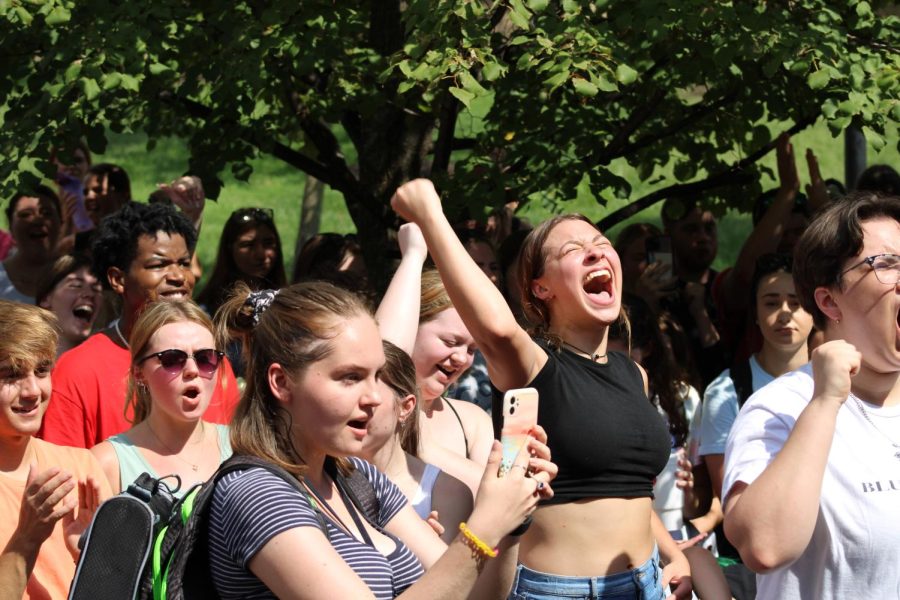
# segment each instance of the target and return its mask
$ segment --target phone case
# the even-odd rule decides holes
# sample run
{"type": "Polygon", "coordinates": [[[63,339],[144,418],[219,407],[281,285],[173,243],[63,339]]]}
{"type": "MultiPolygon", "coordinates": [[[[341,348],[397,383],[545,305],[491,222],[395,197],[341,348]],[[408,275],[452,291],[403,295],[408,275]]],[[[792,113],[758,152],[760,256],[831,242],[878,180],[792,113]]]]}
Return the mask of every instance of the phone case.
{"type": "Polygon", "coordinates": [[[511,389],[504,394],[502,410],[503,422],[501,433],[501,441],[503,448],[503,455],[499,475],[504,475],[511,469],[517,455],[526,442],[530,430],[537,424],[538,412],[538,392],[533,388],[511,389]]]}

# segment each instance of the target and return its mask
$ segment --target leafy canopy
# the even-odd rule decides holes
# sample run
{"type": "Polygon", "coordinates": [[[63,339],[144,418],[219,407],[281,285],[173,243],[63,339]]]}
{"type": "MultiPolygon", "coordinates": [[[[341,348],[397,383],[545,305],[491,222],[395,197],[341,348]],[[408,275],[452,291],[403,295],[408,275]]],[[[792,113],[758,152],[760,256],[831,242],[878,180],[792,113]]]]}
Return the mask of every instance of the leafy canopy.
{"type": "Polygon", "coordinates": [[[189,140],[191,170],[201,176],[214,196],[226,167],[242,180],[252,175],[249,160],[260,152],[272,153],[343,192],[360,233],[373,239],[393,222],[386,200],[404,178],[428,174],[474,209],[512,198],[569,199],[584,178],[597,199],[630,198],[630,185],[609,167],[621,158],[660,188],[636,207],[668,195],[704,195],[713,203],[738,203],[735,184],[757,181],[755,160],[772,147],[771,123],[786,123],[796,130],[822,117],[836,135],[849,125],[859,126],[876,149],[900,117],[900,23],[867,0],[710,1],[706,0],[409,0],[405,1],[161,0],[146,3],[95,0],[0,0],[0,152],[0,180],[7,191],[53,173],[48,159],[51,146],[84,138],[93,152],[104,152],[107,131],[146,131],[150,142],[171,134],[189,140]]]}

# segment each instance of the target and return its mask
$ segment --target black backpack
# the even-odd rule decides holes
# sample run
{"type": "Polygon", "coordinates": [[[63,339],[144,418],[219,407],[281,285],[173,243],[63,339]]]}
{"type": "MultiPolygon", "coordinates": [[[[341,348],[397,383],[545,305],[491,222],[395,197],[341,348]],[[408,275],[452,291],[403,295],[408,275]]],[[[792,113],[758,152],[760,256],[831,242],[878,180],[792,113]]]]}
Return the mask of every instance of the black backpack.
{"type": "MultiPolygon", "coordinates": [[[[209,570],[208,541],[209,508],[216,483],[227,473],[252,467],[263,468],[283,479],[305,495],[305,490],[294,476],[270,462],[252,456],[234,456],[222,464],[208,482],[194,486],[177,502],[166,482],[170,477],[155,479],[145,473],[123,493],[108,500],[101,505],[83,539],[83,547],[69,595],[69,600],[92,600],[98,598],[114,598],[148,600],[179,599],[202,600],[218,598],[209,570]]],[[[370,523],[377,522],[379,504],[373,486],[360,471],[354,469],[348,477],[342,476],[330,460],[332,478],[370,523]]],[[[323,532],[328,535],[325,518],[316,510],[316,517],[323,532]]]]}

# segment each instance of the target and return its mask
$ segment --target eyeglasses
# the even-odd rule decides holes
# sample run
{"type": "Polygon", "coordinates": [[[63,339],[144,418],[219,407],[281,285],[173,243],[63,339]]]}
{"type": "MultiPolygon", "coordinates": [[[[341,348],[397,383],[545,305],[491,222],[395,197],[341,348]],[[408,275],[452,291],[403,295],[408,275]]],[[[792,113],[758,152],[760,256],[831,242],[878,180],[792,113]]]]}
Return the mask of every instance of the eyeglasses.
{"type": "Polygon", "coordinates": [[[900,281],[900,255],[887,253],[867,257],[850,267],[841,272],[841,276],[858,267],[864,264],[868,264],[873,270],[878,281],[886,285],[897,285],[900,281]]]}
{"type": "Polygon", "coordinates": [[[254,221],[259,221],[273,223],[274,213],[273,209],[269,208],[248,207],[235,210],[232,214],[230,218],[243,223],[254,221]]]}
{"type": "Polygon", "coordinates": [[[170,349],[148,355],[138,360],[135,364],[139,365],[151,358],[157,358],[164,370],[174,373],[181,372],[184,368],[188,358],[193,358],[201,375],[208,376],[215,372],[224,356],[224,352],[213,349],[202,349],[191,354],[179,349],[170,349]]]}

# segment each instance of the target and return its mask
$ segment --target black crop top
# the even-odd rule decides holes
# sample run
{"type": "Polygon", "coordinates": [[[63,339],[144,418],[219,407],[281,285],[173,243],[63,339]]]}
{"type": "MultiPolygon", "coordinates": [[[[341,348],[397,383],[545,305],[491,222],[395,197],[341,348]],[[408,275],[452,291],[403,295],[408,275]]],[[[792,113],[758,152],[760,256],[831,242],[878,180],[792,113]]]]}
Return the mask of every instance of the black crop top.
{"type": "MultiPolygon", "coordinates": [[[[561,504],[587,498],[612,497],[652,497],[653,481],[666,465],[670,452],[671,438],[663,419],[644,393],[643,380],[637,366],[623,354],[610,351],[607,364],[600,364],[565,349],[557,351],[541,340],[535,340],[548,354],[548,361],[529,385],[539,391],[539,423],[546,430],[553,460],[560,469],[553,483],[554,497],[542,504],[561,504]]],[[[495,436],[499,437],[502,420],[502,392],[494,388],[493,415],[495,436]]]]}

